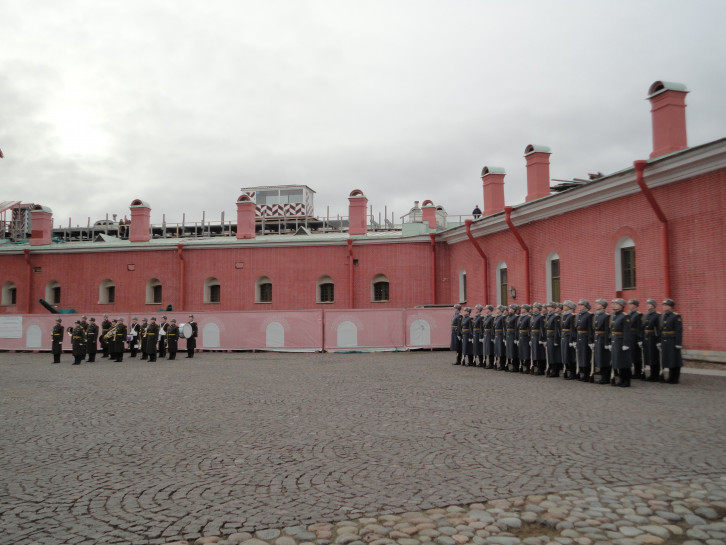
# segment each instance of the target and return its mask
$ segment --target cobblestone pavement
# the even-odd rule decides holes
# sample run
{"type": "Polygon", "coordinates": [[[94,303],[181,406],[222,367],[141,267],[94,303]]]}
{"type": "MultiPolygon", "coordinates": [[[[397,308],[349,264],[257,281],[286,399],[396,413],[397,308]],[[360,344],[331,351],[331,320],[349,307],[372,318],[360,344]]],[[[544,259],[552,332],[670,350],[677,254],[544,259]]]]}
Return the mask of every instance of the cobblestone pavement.
{"type": "Polygon", "coordinates": [[[603,486],[612,487],[665,480],[719,479],[726,474],[726,377],[685,373],[677,386],[634,381],[631,389],[451,366],[449,352],[370,354],[203,353],[191,359],[150,363],[131,359],[71,366],[68,354],[61,365],[50,365],[48,354],[0,354],[0,507],[1,543],[26,544],[157,543],[369,517],[481,502],[494,499],[603,486]]]}

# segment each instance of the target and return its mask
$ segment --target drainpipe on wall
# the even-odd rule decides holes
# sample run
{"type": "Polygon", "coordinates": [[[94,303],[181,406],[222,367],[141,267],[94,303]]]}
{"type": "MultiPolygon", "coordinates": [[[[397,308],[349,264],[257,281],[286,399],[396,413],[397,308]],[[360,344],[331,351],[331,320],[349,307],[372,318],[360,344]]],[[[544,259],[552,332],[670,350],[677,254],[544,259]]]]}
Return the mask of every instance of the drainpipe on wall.
{"type": "Polygon", "coordinates": [[[429,233],[431,244],[431,284],[432,304],[436,304],[436,261],[435,238],[435,233],[429,233]]]}
{"type": "Polygon", "coordinates": [[[347,239],[348,251],[349,277],[349,293],[350,309],[355,308],[354,301],[354,288],[353,253],[352,248],[353,244],[353,240],[350,238],[347,239]]]}
{"type": "Polygon", "coordinates": [[[30,315],[31,309],[31,297],[32,275],[32,265],[30,261],[30,251],[27,247],[24,251],[24,256],[27,267],[26,290],[26,313],[30,315]]]}
{"type": "Polygon", "coordinates": [[[178,253],[180,268],[179,266],[180,274],[180,287],[179,291],[180,295],[179,307],[179,311],[183,311],[184,309],[185,292],[184,288],[185,284],[185,272],[183,252],[183,244],[179,243],[177,245],[177,253],[178,253]]]}
{"type": "Polygon", "coordinates": [[[530,303],[530,267],[529,250],[523,239],[511,220],[511,216],[512,206],[505,206],[505,219],[510,229],[518,241],[525,254],[525,303],[530,303]]]}
{"type": "Polygon", "coordinates": [[[483,298],[484,304],[488,304],[488,261],[486,256],[481,248],[471,233],[471,228],[472,220],[468,219],[465,222],[466,233],[473,246],[482,258],[483,262],[483,298]]]}
{"type": "Polygon", "coordinates": [[[646,184],[644,178],[644,170],[647,164],[646,160],[635,160],[634,165],[636,176],[636,180],[643,194],[646,198],[659,221],[661,225],[661,245],[663,256],[663,261],[664,297],[671,298],[670,261],[669,248],[668,221],[652,193],[646,184]]]}

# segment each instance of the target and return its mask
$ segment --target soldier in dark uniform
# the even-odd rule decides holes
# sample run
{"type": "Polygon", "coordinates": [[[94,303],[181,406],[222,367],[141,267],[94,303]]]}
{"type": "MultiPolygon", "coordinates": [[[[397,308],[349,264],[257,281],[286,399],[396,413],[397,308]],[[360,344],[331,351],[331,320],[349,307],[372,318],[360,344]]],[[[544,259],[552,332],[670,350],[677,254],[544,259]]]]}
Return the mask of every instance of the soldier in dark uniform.
{"type": "Polygon", "coordinates": [[[196,341],[198,334],[198,325],[194,320],[194,316],[190,314],[188,323],[192,328],[192,333],[190,337],[186,339],[187,358],[193,358],[196,346],[196,341]]]}
{"type": "Polygon", "coordinates": [[[99,333],[99,329],[95,322],[95,318],[91,317],[86,330],[86,350],[88,357],[88,362],[95,362],[95,358],[97,351],[98,337],[99,333]]]}
{"type": "Polygon", "coordinates": [[[632,361],[631,356],[631,348],[634,343],[630,325],[630,316],[624,312],[626,303],[624,299],[620,298],[612,299],[613,313],[611,316],[610,327],[611,367],[617,371],[618,381],[612,385],[623,387],[630,387],[632,361]]]}
{"type": "Polygon", "coordinates": [[[660,343],[660,319],[661,315],[656,310],[657,303],[655,299],[648,299],[646,305],[647,311],[643,319],[643,347],[644,365],[650,367],[650,374],[646,380],[650,382],[657,382],[661,380],[661,356],[658,344],[660,343]]]}
{"type": "Polygon", "coordinates": [[[112,326],[112,322],[108,318],[108,314],[104,314],[104,319],[101,324],[100,340],[102,351],[102,358],[106,358],[109,357],[110,351],[110,343],[105,339],[105,335],[109,332],[112,326]]]}
{"type": "Polygon", "coordinates": [[[454,365],[460,365],[461,363],[462,352],[461,337],[461,323],[462,319],[461,312],[461,305],[457,303],[454,306],[454,314],[451,323],[451,327],[450,350],[456,352],[456,360],[454,365]]]}
{"type": "Polygon", "coordinates": [[[164,358],[166,354],[166,341],[165,336],[169,325],[167,321],[167,316],[163,315],[161,319],[161,323],[159,325],[158,357],[164,358]]]}
{"type": "Polygon", "coordinates": [[[472,320],[473,334],[473,351],[474,365],[477,366],[477,358],[478,358],[478,367],[484,367],[483,356],[483,336],[482,329],[483,317],[481,313],[484,307],[480,304],[475,305],[475,314],[472,320]]]}
{"type": "Polygon", "coordinates": [[[531,340],[531,330],[530,332],[531,317],[529,313],[532,307],[528,304],[523,304],[520,308],[520,312],[517,325],[518,333],[518,342],[517,347],[521,373],[529,374],[530,370],[531,356],[530,344],[531,340]]]}
{"type": "Polygon", "coordinates": [[[80,324],[85,333],[86,332],[89,324],[88,323],[87,315],[86,317],[85,315],[81,317],[80,324]]]}
{"type": "Polygon", "coordinates": [[[473,366],[473,332],[472,328],[473,326],[470,307],[464,307],[461,324],[461,332],[462,354],[463,358],[462,363],[468,366],[473,366]]]}
{"type": "Polygon", "coordinates": [[[603,299],[597,299],[593,321],[594,337],[593,350],[595,367],[601,376],[597,384],[609,384],[611,372],[609,336],[610,316],[606,311],[607,305],[607,301],[603,299]]]}
{"type": "Polygon", "coordinates": [[[585,382],[591,381],[591,371],[592,351],[591,346],[594,342],[593,320],[593,316],[589,311],[591,307],[589,301],[585,299],[581,299],[578,303],[580,309],[575,318],[575,328],[577,333],[576,342],[576,352],[578,368],[578,380],[585,382]]]}
{"type": "Polygon", "coordinates": [[[52,345],[53,363],[60,363],[60,357],[62,353],[62,348],[64,333],[64,328],[62,325],[62,319],[58,317],[55,324],[52,329],[52,345]]]}
{"type": "Polygon", "coordinates": [[[518,372],[519,368],[518,347],[517,348],[518,336],[517,324],[518,322],[519,305],[515,304],[511,304],[509,307],[509,313],[506,320],[506,353],[507,363],[506,370],[510,372],[518,372]]]}
{"type": "Polygon", "coordinates": [[[176,323],[176,319],[171,319],[170,323],[167,329],[166,340],[166,346],[169,360],[175,360],[178,347],[178,343],[179,329],[176,323]]]}
{"type": "Polygon", "coordinates": [[[633,365],[633,373],[632,378],[636,379],[640,379],[644,378],[642,363],[643,319],[643,315],[638,311],[639,303],[638,299],[628,299],[630,325],[631,333],[634,337],[634,341],[630,349],[631,357],[633,365]]]}
{"type": "Polygon", "coordinates": [[[124,349],[127,336],[127,328],[122,317],[117,320],[116,330],[114,336],[113,344],[113,348],[116,357],[114,361],[119,362],[123,362],[124,349]]]}
{"type": "Polygon", "coordinates": [[[146,342],[145,347],[149,362],[155,362],[157,359],[157,344],[159,333],[159,326],[156,322],[156,317],[151,317],[150,322],[146,328],[145,335],[146,342]]]}
{"type": "Polygon", "coordinates": [[[494,365],[494,316],[493,312],[494,308],[492,305],[486,305],[486,314],[483,320],[483,353],[486,360],[486,369],[493,369],[494,365]]]}
{"type": "Polygon", "coordinates": [[[140,334],[140,326],[138,322],[138,318],[134,316],[131,323],[128,328],[128,333],[131,337],[131,340],[128,341],[130,353],[130,357],[134,358],[137,355],[139,338],[140,334]]]}
{"type": "Polygon", "coordinates": [[[147,360],[148,356],[147,350],[146,331],[148,327],[148,322],[147,318],[142,318],[142,322],[139,331],[139,346],[141,354],[140,360],[147,360]]]}
{"type": "Polygon", "coordinates": [[[86,353],[86,343],[85,332],[81,324],[80,320],[76,320],[72,333],[72,352],[74,357],[74,361],[73,365],[79,365],[83,360],[86,353]]]}
{"type": "Polygon", "coordinates": [[[554,302],[549,302],[547,306],[550,311],[547,317],[545,326],[547,347],[547,362],[548,366],[547,377],[554,378],[559,377],[561,363],[560,336],[561,338],[560,327],[561,316],[557,310],[560,303],[554,302]]]}
{"type": "Polygon", "coordinates": [[[572,380],[576,378],[576,369],[577,365],[576,358],[576,339],[575,316],[574,312],[576,305],[572,300],[567,300],[562,304],[565,311],[561,316],[560,341],[560,348],[562,363],[564,370],[564,380],[572,380]]]}
{"type": "Polygon", "coordinates": [[[681,348],[682,350],[682,321],[681,316],[673,311],[675,303],[672,299],[665,299],[663,302],[664,311],[661,316],[660,321],[660,343],[662,367],[669,370],[668,378],[665,382],[671,384],[678,384],[679,380],[681,367],[683,366],[681,348]]]}
{"type": "Polygon", "coordinates": [[[546,347],[545,317],[542,313],[543,307],[542,303],[536,302],[532,306],[532,314],[530,318],[530,346],[533,374],[539,376],[545,375],[546,366],[546,347]]]}
{"type": "Polygon", "coordinates": [[[499,314],[495,317],[494,324],[494,351],[497,362],[496,369],[501,371],[506,369],[506,356],[505,333],[508,308],[502,304],[498,306],[499,314]]]}

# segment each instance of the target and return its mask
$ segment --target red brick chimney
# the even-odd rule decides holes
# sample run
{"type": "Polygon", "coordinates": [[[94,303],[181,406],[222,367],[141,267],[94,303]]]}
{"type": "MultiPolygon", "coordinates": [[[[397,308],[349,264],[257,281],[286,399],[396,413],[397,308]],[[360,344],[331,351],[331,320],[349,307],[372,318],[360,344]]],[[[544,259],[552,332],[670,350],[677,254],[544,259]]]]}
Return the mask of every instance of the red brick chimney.
{"type": "Polygon", "coordinates": [[[349,194],[349,235],[365,235],[367,232],[367,199],[361,190],[355,189],[349,194]]]}
{"type": "Polygon", "coordinates": [[[481,176],[483,184],[483,204],[484,208],[483,213],[484,216],[497,213],[504,211],[505,202],[504,195],[504,178],[506,174],[505,169],[498,167],[487,167],[485,166],[482,171],[481,176]]]}
{"type": "Polygon", "coordinates": [[[140,199],[136,199],[130,204],[131,221],[129,239],[130,242],[148,242],[150,239],[150,205],[140,199]]]}
{"type": "Polygon", "coordinates": [[[648,99],[651,104],[653,143],[653,150],[649,158],[654,158],[687,148],[687,134],[685,110],[686,106],[685,99],[688,92],[685,84],[662,81],[657,81],[650,85],[648,99]]]}
{"type": "Polygon", "coordinates": [[[529,144],[525,149],[525,153],[527,174],[527,190],[526,202],[530,201],[550,195],[550,164],[549,157],[551,153],[550,147],[533,145],[529,144]]]}
{"type": "Polygon", "coordinates": [[[429,228],[435,230],[437,226],[436,215],[436,208],[434,204],[431,200],[425,200],[422,205],[422,222],[428,222],[429,228]]]}
{"type": "Polygon", "coordinates": [[[31,210],[31,236],[29,244],[32,246],[45,245],[51,244],[52,218],[52,211],[50,208],[36,204],[31,210]]]}
{"type": "Polygon", "coordinates": [[[242,194],[237,200],[237,228],[236,239],[249,239],[256,238],[255,222],[256,220],[256,203],[250,199],[248,195],[242,194]]]}

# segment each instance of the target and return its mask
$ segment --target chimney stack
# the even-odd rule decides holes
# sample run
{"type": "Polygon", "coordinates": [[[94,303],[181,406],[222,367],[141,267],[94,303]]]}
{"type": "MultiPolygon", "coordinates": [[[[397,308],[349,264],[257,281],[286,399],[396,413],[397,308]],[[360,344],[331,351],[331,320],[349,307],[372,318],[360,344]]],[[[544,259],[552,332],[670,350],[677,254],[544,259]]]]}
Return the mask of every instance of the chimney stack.
{"type": "Polygon", "coordinates": [[[529,144],[525,149],[525,153],[527,173],[527,190],[526,202],[541,198],[550,195],[550,164],[549,157],[552,151],[548,147],[529,144]]]}
{"type": "Polygon", "coordinates": [[[349,194],[349,235],[365,235],[367,232],[367,205],[368,201],[361,190],[355,189],[349,194]]]}
{"type": "Polygon", "coordinates": [[[256,223],[256,203],[250,199],[249,195],[243,194],[237,200],[237,228],[236,239],[249,239],[256,238],[256,232],[255,227],[256,223]]]}
{"type": "Polygon", "coordinates": [[[150,239],[150,205],[140,199],[136,199],[130,204],[131,221],[129,239],[130,242],[148,242],[150,239]]]}
{"type": "Polygon", "coordinates": [[[430,229],[437,229],[436,212],[436,208],[434,204],[431,200],[425,200],[422,205],[422,222],[428,222],[430,229]]]}
{"type": "Polygon", "coordinates": [[[47,245],[51,245],[52,217],[52,211],[50,208],[36,204],[31,210],[31,236],[29,244],[32,246],[47,245]]]}
{"type": "Polygon", "coordinates": [[[505,202],[504,195],[504,178],[506,174],[505,169],[498,167],[485,167],[482,169],[481,177],[483,184],[483,203],[484,207],[483,214],[485,216],[497,213],[504,211],[505,202]]]}
{"type": "Polygon", "coordinates": [[[654,158],[687,148],[687,134],[685,110],[686,106],[685,101],[688,90],[684,84],[664,81],[657,81],[650,85],[648,99],[651,104],[653,143],[653,150],[649,158],[654,158]]]}

